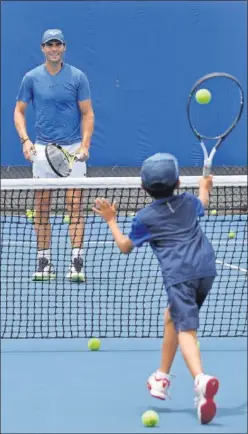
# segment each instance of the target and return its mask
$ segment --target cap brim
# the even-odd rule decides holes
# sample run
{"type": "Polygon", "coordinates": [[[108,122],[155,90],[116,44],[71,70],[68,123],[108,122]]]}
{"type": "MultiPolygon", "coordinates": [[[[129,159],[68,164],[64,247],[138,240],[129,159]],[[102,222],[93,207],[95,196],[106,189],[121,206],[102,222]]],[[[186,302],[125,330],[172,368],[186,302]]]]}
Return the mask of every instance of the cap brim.
{"type": "Polygon", "coordinates": [[[42,44],[46,44],[47,42],[56,41],[63,43],[65,43],[65,41],[61,40],[62,39],[52,37],[52,38],[47,39],[44,41],[42,41],[42,44]]]}

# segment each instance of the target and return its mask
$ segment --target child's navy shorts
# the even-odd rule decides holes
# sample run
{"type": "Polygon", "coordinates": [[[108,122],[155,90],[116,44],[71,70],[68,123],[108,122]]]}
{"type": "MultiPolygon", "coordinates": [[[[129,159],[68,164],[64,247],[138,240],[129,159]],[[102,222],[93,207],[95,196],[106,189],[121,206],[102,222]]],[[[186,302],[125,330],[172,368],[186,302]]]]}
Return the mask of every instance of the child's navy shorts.
{"type": "Polygon", "coordinates": [[[205,278],[190,280],[170,286],[167,290],[170,314],[177,332],[191,330],[197,330],[199,327],[199,311],[212,286],[215,277],[205,277],[205,278]]]}

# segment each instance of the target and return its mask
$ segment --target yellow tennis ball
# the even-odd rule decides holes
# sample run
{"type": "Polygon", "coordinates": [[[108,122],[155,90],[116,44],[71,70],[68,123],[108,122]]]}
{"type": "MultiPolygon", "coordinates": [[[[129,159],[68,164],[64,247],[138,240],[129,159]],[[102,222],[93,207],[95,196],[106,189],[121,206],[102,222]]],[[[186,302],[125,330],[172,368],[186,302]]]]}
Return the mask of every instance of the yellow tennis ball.
{"type": "Polygon", "coordinates": [[[200,104],[208,104],[210,102],[211,98],[211,94],[209,90],[205,89],[199,89],[196,93],[195,97],[197,102],[200,104]]]}
{"type": "Polygon", "coordinates": [[[33,217],[34,213],[32,210],[28,209],[26,211],[26,216],[29,217],[33,217]]]}
{"type": "Polygon", "coordinates": [[[66,224],[70,224],[70,217],[67,215],[66,215],[63,220],[63,223],[66,224]]]}
{"type": "Polygon", "coordinates": [[[27,210],[26,211],[26,216],[29,222],[32,223],[33,223],[33,218],[34,218],[36,213],[35,210],[33,211],[29,209],[27,210]]]}
{"type": "Polygon", "coordinates": [[[235,232],[229,232],[229,238],[231,239],[235,238],[236,235],[235,232]]]}
{"type": "Polygon", "coordinates": [[[197,343],[198,348],[200,348],[200,342],[198,340],[197,343]]]}
{"type": "Polygon", "coordinates": [[[88,342],[88,346],[89,350],[94,351],[98,351],[100,349],[101,343],[100,339],[96,338],[91,338],[88,342]]]}
{"type": "Polygon", "coordinates": [[[158,414],[154,411],[153,410],[149,410],[145,412],[144,412],[142,416],[142,422],[144,426],[148,427],[152,427],[156,426],[159,422],[159,418],[158,414]]]}
{"type": "Polygon", "coordinates": [[[211,210],[211,215],[217,215],[217,210],[211,210]]]}

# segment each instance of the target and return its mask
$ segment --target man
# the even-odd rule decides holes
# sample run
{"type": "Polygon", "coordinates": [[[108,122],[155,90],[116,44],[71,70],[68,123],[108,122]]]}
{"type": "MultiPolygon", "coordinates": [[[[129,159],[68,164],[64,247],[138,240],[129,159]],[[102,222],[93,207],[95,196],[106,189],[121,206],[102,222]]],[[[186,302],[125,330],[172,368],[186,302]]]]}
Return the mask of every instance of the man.
{"type": "MultiPolygon", "coordinates": [[[[94,115],[91,102],[90,89],[87,77],[81,70],[63,62],[63,56],[66,50],[66,44],[62,31],[57,29],[48,29],[42,36],[41,49],[45,57],[45,63],[27,73],[24,77],[21,84],[14,113],[14,122],[22,144],[25,158],[33,162],[33,178],[52,178],[57,177],[50,167],[45,156],[45,145],[49,143],[54,142],[64,147],[71,153],[77,153],[80,161],[75,163],[70,176],[80,178],[86,176],[86,166],[85,161],[89,156],[89,150],[94,127],[94,115]],[[35,124],[36,132],[35,145],[29,138],[26,127],[25,114],[27,106],[31,101],[35,111],[36,120],[35,124]]],[[[33,276],[33,280],[48,280],[56,277],[55,270],[51,260],[50,250],[51,230],[49,219],[51,192],[48,190],[35,192],[35,229],[37,236],[38,257],[37,268],[33,276]]],[[[82,250],[84,227],[82,205],[82,190],[68,190],[66,196],[66,203],[70,219],[70,225],[69,230],[72,249],[71,265],[66,276],[69,280],[84,281],[82,250]]]]}

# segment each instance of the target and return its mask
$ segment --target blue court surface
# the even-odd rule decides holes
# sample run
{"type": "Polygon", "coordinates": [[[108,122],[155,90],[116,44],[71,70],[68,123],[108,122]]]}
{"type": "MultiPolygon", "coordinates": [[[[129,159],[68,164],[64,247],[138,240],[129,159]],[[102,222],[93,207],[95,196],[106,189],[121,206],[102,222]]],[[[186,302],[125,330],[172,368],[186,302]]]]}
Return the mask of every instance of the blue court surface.
{"type": "Polygon", "coordinates": [[[173,372],[176,376],[173,380],[171,391],[172,399],[164,402],[155,399],[150,396],[146,387],[147,378],[159,364],[161,339],[103,339],[101,350],[97,352],[88,352],[86,340],[8,341],[2,342],[2,372],[1,395],[2,433],[139,433],[144,432],[167,433],[247,433],[247,345],[244,339],[215,338],[209,339],[201,339],[202,356],[206,372],[218,376],[220,383],[220,389],[216,399],[218,406],[218,412],[213,422],[207,426],[199,425],[193,403],[194,393],[192,380],[185,367],[180,353],[177,354],[173,368],[173,372]],[[141,421],[141,414],[148,409],[156,410],[161,418],[157,428],[143,428],[141,421]]]}
{"type": "Polygon", "coordinates": [[[59,247],[53,244],[52,253],[58,275],[55,282],[48,283],[32,282],[30,276],[35,269],[36,257],[35,235],[31,224],[27,225],[26,219],[16,216],[16,226],[12,217],[10,239],[9,222],[7,216],[2,223],[2,266],[1,333],[4,337],[2,341],[1,368],[1,433],[139,433],[143,432],[166,433],[247,433],[247,288],[247,251],[246,216],[232,216],[232,221],[227,218],[210,217],[203,225],[215,248],[219,273],[210,298],[201,312],[201,332],[200,343],[205,372],[217,376],[220,381],[220,389],[216,399],[218,411],[214,421],[208,426],[199,425],[194,407],[194,395],[193,382],[178,351],[172,370],[171,400],[163,402],[151,397],[146,387],[146,379],[159,366],[161,339],[156,338],[156,330],[162,326],[164,304],[160,302],[160,292],[154,294],[154,281],[160,283],[156,263],[149,248],[145,247],[127,257],[119,254],[105,225],[87,220],[85,234],[87,284],[73,284],[64,280],[64,273],[70,259],[69,251],[68,228],[60,222],[54,229],[53,239],[59,237],[59,247]],[[160,421],[156,428],[146,428],[142,426],[141,415],[150,408],[159,413],[160,421]],[[90,352],[87,347],[87,338],[104,332],[106,338],[101,338],[102,346],[98,352],[90,352]],[[236,233],[235,239],[229,239],[227,235],[231,230],[236,233]],[[113,282],[104,279],[105,274],[113,277],[113,282]],[[151,336],[140,338],[144,334],[151,336]]]}

